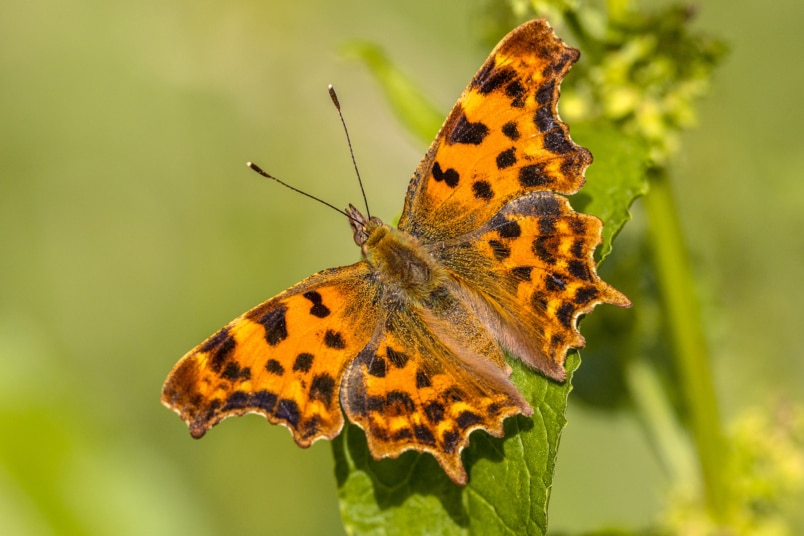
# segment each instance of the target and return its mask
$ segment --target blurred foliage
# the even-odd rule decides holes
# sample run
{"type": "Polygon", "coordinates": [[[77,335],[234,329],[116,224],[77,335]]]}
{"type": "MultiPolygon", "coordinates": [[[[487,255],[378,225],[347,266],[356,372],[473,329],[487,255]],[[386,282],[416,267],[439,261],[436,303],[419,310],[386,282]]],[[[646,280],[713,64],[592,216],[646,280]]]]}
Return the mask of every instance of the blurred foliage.
{"type": "Polygon", "coordinates": [[[677,489],[671,493],[663,523],[670,534],[700,535],[729,533],[737,535],[774,536],[794,533],[786,513],[799,508],[804,491],[804,408],[785,400],[776,403],[771,414],[752,407],[743,412],[733,424],[729,432],[730,452],[727,476],[730,483],[731,499],[728,527],[718,526],[706,513],[697,496],[677,489]]]}
{"type": "Polygon", "coordinates": [[[444,116],[428,99],[421,89],[417,86],[389,59],[387,55],[377,44],[363,41],[352,41],[342,48],[343,55],[347,58],[356,58],[363,62],[371,71],[376,80],[382,85],[383,92],[395,116],[408,131],[427,144],[432,139],[444,120],[444,116]]]}

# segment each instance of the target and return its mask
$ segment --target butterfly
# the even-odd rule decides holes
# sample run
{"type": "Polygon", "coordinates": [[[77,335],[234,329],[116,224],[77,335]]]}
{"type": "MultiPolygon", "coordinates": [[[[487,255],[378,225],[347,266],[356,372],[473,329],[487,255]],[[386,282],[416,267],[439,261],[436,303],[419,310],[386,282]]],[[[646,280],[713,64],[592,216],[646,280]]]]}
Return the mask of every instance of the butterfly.
{"type": "Polygon", "coordinates": [[[461,95],[412,178],[396,229],[350,205],[346,212],[363,259],[353,265],[322,270],[240,316],[186,354],[171,371],[163,387],[162,402],[181,416],[196,439],[224,418],[254,412],[288,428],[300,447],[337,436],[344,425],[344,416],[364,430],[372,457],[397,457],[408,449],[432,454],[453,482],[464,485],[468,478],[460,456],[475,428],[501,438],[504,419],[519,414],[530,416],[534,410],[511,382],[506,351],[551,380],[564,381],[566,352],[585,343],[575,323],[600,302],[629,307],[629,299],[597,276],[592,252],[600,242],[602,223],[596,217],[574,212],[565,196],[580,190],[592,154],[572,141],[556,110],[560,83],[580,52],[565,45],[542,18],[518,26],[500,42],[461,95]]]}

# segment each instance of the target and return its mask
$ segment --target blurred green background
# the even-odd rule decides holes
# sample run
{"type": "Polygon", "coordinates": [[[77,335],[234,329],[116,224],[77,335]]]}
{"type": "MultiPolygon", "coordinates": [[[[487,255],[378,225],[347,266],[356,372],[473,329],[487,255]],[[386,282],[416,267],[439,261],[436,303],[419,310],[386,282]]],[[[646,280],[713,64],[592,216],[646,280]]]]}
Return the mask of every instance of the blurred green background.
{"type": "MultiPolygon", "coordinates": [[[[306,451],[297,448],[286,430],[254,416],[229,421],[195,442],[177,417],[158,403],[162,381],[181,355],[236,315],[321,268],[354,262],[358,254],[344,218],[249,172],[243,164],[251,159],[278,176],[341,207],[360,199],[341,128],[325,90],[330,82],[338,89],[373,212],[389,220],[399,215],[408,178],[426,149],[401,130],[363,66],[339,57],[337,48],[355,37],[379,42],[446,112],[489,51],[475,36],[481,27],[479,3],[411,1],[403,3],[344,0],[339,2],[39,1],[4,0],[0,12],[0,534],[337,534],[341,532],[329,445],[322,441],[306,451]]],[[[697,278],[725,423],[748,407],[765,407],[780,396],[804,403],[804,362],[797,340],[801,327],[800,304],[804,298],[804,151],[802,145],[804,75],[797,56],[804,47],[804,3],[789,1],[769,3],[715,1],[701,3],[696,28],[726,39],[732,49],[701,108],[698,128],[684,135],[683,150],[671,171],[697,278]]],[[[662,511],[664,476],[630,413],[606,413],[572,403],[559,457],[550,514],[552,529],[575,531],[609,525],[642,526],[662,511]]]]}

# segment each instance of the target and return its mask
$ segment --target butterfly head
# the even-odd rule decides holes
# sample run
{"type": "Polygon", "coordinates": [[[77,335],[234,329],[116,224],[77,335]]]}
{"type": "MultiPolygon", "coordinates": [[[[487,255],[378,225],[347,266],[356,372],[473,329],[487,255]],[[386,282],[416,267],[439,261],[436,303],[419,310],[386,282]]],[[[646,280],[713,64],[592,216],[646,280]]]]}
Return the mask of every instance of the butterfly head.
{"type": "Polygon", "coordinates": [[[346,213],[349,218],[349,222],[353,230],[353,234],[355,243],[362,248],[367,242],[374,231],[384,226],[384,224],[378,217],[365,217],[357,208],[350,204],[346,211],[346,213]]]}

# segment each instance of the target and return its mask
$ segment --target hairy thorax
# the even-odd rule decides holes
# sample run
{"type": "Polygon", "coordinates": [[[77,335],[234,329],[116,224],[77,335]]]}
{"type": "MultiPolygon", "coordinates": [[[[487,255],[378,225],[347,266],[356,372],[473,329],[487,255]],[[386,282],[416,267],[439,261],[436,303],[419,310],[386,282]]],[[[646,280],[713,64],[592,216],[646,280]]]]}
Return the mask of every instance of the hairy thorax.
{"type": "Polygon", "coordinates": [[[400,289],[410,298],[416,301],[423,300],[444,283],[445,275],[443,269],[421,245],[415,238],[387,225],[383,224],[372,231],[362,249],[368,263],[380,273],[383,280],[390,287],[400,289]]]}
{"type": "Polygon", "coordinates": [[[385,284],[401,291],[409,298],[415,301],[422,301],[444,284],[446,277],[444,269],[414,237],[384,224],[376,218],[372,218],[365,228],[367,235],[365,241],[360,247],[367,261],[379,274],[385,284]]]}

